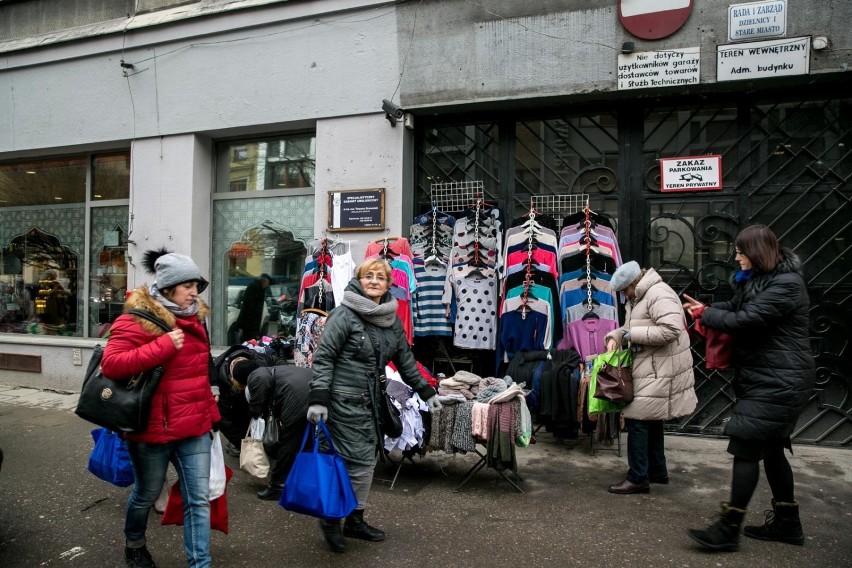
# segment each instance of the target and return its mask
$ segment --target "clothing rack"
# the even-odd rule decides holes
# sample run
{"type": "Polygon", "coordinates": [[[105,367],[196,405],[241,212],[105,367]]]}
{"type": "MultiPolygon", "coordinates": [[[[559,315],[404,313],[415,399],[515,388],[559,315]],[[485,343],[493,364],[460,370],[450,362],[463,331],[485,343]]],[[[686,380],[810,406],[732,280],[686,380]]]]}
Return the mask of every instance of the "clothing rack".
{"type": "Polygon", "coordinates": [[[593,314],[594,304],[593,306],[592,291],[591,260],[591,231],[590,210],[587,202],[584,208],[585,218],[584,224],[585,236],[586,272],[586,289],[587,301],[586,305],[587,315],[593,314]]]}
{"type": "Polygon", "coordinates": [[[481,197],[477,197],[475,204],[475,213],[473,233],[474,233],[474,249],[473,266],[480,266],[480,242],[479,238],[480,222],[480,216],[483,201],[481,197]]]}
{"type": "MultiPolygon", "coordinates": [[[[487,466],[487,455],[478,448],[484,444],[477,444],[473,451],[479,456],[478,461],[468,470],[459,485],[453,491],[454,493],[458,492],[480,471],[487,466]]],[[[522,494],[525,493],[518,483],[525,481],[518,472],[509,470],[516,477],[517,481],[513,480],[504,469],[491,468],[495,471],[515,489],[522,494]]]]}
{"type": "Polygon", "coordinates": [[[432,205],[446,212],[460,212],[471,206],[477,199],[481,200],[484,196],[484,182],[480,181],[466,181],[462,182],[452,182],[432,183],[430,189],[432,205]]]}
{"type": "Polygon", "coordinates": [[[323,235],[319,252],[317,257],[319,281],[318,280],[319,290],[319,294],[317,298],[318,308],[325,310],[325,277],[327,265],[327,261],[330,256],[328,248],[328,237],[323,235]]]}
{"type": "Polygon", "coordinates": [[[582,211],[584,207],[588,207],[589,194],[555,194],[553,195],[531,195],[532,206],[541,214],[545,214],[553,216],[557,224],[557,233],[561,228],[562,220],[565,216],[582,211]]]}
{"type": "MultiPolygon", "coordinates": [[[[525,273],[525,277],[523,285],[524,289],[521,295],[521,316],[525,321],[527,314],[527,304],[530,291],[532,275],[532,268],[534,240],[534,231],[532,226],[528,229],[527,252],[527,256],[525,273]]],[[[532,199],[528,215],[530,224],[535,223],[536,211],[534,201],[532,199]]]]}

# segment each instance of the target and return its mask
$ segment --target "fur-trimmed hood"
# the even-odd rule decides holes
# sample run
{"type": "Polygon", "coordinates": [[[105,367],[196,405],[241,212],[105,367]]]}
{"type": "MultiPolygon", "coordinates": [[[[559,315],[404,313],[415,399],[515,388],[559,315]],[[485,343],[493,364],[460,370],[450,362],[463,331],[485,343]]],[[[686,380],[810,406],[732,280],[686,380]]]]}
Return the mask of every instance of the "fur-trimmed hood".
{"type": "MultiPolygon", "coordinates": [[[[143,285],[133,290],[124,305],[123,312],[126,313],[131,309],[135,309],[147,311],[159,318],[171,328],[175,326],[176,316],[151,295],[147,285],[143,285]]],[[[133,315],[130,316],[148,333],[159,336],[165,333],[159,326],[143,318],[133,315]]],[[[209,308],[200,298],[196,298],[199,306],[196,316],[202,325],[209,315],[209,308]]]]}
{"type": "Polygon", "coordinates": [[[783,248],[781,251],[781,259],[772,272],[765,274],[758,274],[754,275],[748,280],[737,285],[733,280],[735,289],[741,290],[742,297],[746,300],[755,297],[767,287],[775,276],[785,274],[795,273],[803,277],[803,265],[798,256],[789,249],[783,248]]]}

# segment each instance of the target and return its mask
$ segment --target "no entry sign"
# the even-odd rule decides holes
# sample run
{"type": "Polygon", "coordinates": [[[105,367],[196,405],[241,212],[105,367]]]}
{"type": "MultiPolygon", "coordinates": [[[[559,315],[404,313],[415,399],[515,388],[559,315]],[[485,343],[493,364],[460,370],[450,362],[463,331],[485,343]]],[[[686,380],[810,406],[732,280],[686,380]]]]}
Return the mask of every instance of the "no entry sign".
{"type": "Polygon", "coordinates": [[[684,25],[693,7],[693,0],[618,0],[618,14],[623,26],[632,34],[637,37],[650,40],[663,38],[672,34],[684,25]]]}

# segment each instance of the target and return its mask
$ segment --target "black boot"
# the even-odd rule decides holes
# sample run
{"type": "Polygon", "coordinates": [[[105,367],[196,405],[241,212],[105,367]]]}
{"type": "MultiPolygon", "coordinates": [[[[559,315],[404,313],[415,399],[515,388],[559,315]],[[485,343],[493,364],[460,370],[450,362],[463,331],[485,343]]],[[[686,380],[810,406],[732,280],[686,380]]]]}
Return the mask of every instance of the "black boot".
{"type": "Polygon", "coordinates": [[[688,529],[689,536],[696,542],[713,551],[734,551],[738,550],[740,529],[746,510],[735,508],[724,502],[721,505],[720,519],[705,529],[688,529]]]}
{"type": "Polygon", "coordinates": [[[134,548],[126,547],[124,554],[126,565],[130,568],[157,568],[146,546],[134,548]]]}
{"type": "Polygon", "coordinates": [[[798,502],[776,502],[773,498],[772,503],[773,510],[764,511],[765,521],[764,526],[745,526],[744,531],[745,536],[761,540],[782,542],[802,546],[804,542],[804,537],[799,515],[799,509],[798,502]]]}
{"type": "Polygon", "coordinates": [[[258,498],[262,500],[274,500],[276,501],[280,499],[283,488],[283,485],[269,484],[265,488],[261,490],[256,493],[258,498]]]}
{"type": "Polygon", "coordinates": [[[331,551],[340,553],[345,552],[346,547],[341,528],[340,519],[330,520],[320,519],[320,526],[324,534],[327,543],[331,551]]]}
{"type": "Polygon", "coordinates": [[[347,537],[376,542],[381,541],[385,539],[385,533],[377,528],[371,526],[364,521],[364,509],[356,509],[346,518],[343,528],[343,535],[347,537]]]}

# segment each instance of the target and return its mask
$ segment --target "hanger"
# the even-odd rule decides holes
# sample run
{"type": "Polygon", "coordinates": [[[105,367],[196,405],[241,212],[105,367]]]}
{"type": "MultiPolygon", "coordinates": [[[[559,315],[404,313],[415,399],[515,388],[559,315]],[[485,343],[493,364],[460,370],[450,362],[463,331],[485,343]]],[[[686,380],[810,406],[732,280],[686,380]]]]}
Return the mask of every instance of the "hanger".
{"type": "Polygon", "coordinates": [[[446,262],[437,254],[431,254],[424,259],[424,264],[429,265],[446,266],[446,262]]]}
{"type": "Polygon", "coordinates": [[[313,313],[318,314],[324,317],[325,317],[329,316],[327,312],[321,309],[315,308],[304,308],[302,311],[303,315],[305,313],[313,313]]]}
{"type": "Polygon", "coordinates": [[[600,319],[600,316],[592,309],[590,309],[582,316],[581,320],[586,321],[592,319],[600,319]]]}
{"type": "Polygon", "coordinates": [[[400,236],[386,236],[388,237],[383,237],[373,240],[372,242],[376,244],[383,244],[386,242],[390,244],[398,240],[404,238],[400,236]]]}

